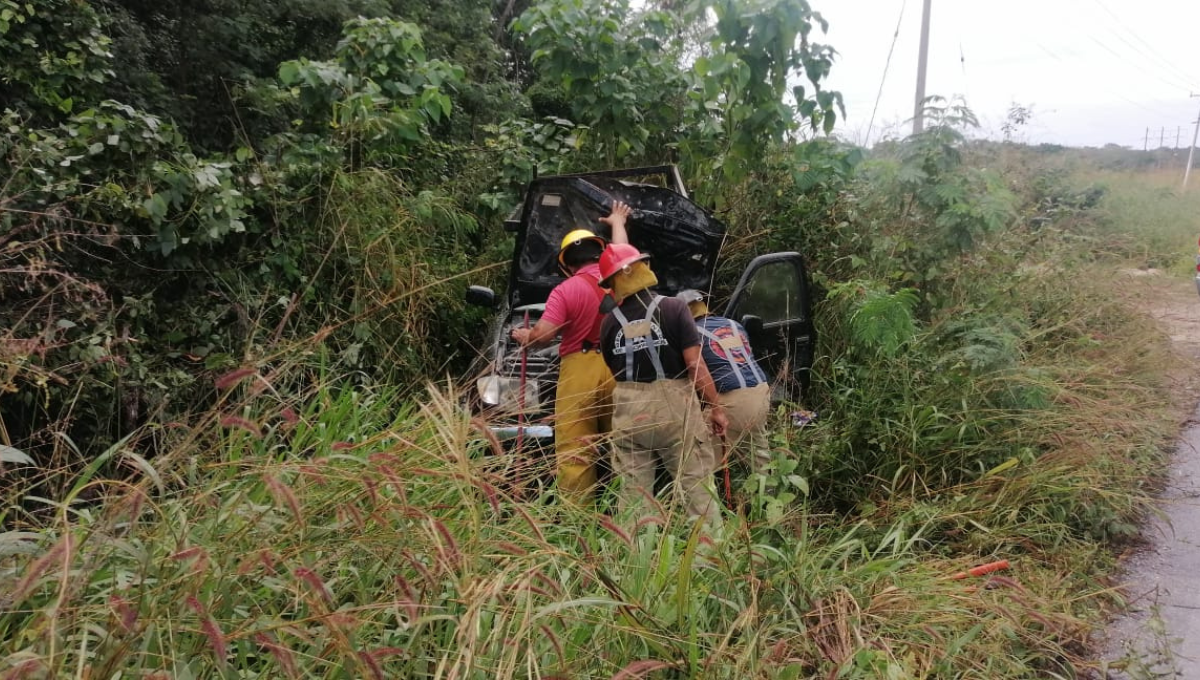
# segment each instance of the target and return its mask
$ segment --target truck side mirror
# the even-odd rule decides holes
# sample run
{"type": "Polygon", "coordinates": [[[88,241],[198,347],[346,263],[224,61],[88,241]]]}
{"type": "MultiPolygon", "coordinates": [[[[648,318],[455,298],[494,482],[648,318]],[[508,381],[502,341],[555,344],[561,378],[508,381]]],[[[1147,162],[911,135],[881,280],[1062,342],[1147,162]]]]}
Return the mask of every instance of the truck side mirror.
{"type": "Polygon", "coordinates": [[[496,300],[494,292],[490,288],[483,286],[473,285],[468,287],[465,295],[465,299],[468,304],[492,309],[496,308],[496,300]]]}

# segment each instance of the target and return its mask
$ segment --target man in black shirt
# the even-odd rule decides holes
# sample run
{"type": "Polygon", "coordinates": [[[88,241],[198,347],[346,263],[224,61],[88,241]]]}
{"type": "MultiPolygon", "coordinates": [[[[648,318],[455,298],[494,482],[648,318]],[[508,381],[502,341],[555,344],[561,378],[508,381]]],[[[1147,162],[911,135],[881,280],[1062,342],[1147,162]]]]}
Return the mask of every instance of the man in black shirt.
{"type": "Polygon", "coordinates": [[[689,516],[703,518],[712,526],[721,522],[712,481],[717,462],[712,438],[724,436],[727,419],[718,401],[717,391],[700,354],[700,336],[685,302],[656,295],[649,288],[658,282],[641,253],[627,243],[611,243],[600,258],[601,285],[610,287],[619,305],[602,322],[600,346],[604,357],[615,378],[613,430],[613,470],[621,478],[620,502],[622,511],[642,503],[652,495],[656,459],[661,458],[674,480],[675,493],[684,499],[689,516]],[[701,410],[701,400],[710,407],[711,433],[701,410]]]}

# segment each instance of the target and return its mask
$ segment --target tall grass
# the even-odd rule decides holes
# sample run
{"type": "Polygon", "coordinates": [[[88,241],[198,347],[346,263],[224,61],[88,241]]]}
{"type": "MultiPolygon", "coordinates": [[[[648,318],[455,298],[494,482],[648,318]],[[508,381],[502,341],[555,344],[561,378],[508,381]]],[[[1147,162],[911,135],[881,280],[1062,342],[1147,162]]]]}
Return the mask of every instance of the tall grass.
{"type": "MultiPolygon", "coordinates": [[[[669,513],[636,529],[553,505],[515,503],[505,492],[511,481],[475,440],[472,422],[453,405],[453,396],[434,389],[421,412],[382,416],[399,406],[389,392],[321,391],[294,423],[267,413],[262,399],[237,409],[262,432],[226,417],[227,430],[159,462],[156,472],[173,491],[93,481],[106,492],[104,505],[65,501],[57,506],[56,520],[39,534],[4,534],[10,577],[0,629],[12,648],[5,662],[12,673],[70,675],[85,667],[93,678],[154,672],[193,677],[619,677],[642,677],[657,668],[691,677],[804,677],[841,668],[905,667],[952,670],[962,665],[939,641],[997,640],[1042,618],[1067,631],[1079,625],[1064,611],[1043,611],[1014,580],[1010,593],[971,594],[963,584],[938,581],[959,566],[944,559],[919,560],[920,531],[868,543],[855,528],[832,529],[799,512],[792,519],[799,533],[786,539],[736,525],[716,550],[669,513]]],[[[1015,662],[974,659],[961,668],[998,673],[1015,662]]]]}
{"type": "Polygon", "coordinates": [[[3,662],[11,676],[121,677],[414,677],[445,678],[650,677],[1019,677],[1042,673],[1073,676],[1073,651],[1087,630],[1078,612],[1106,597],[1102,585],[1062,585],[1064,564],[1046,563],[1053,549],[1080,557],[1082,542],[1039,546],[1029,527],[1062,521],[1039,515],[1036,488],[1049,495],[1072,483],[1057,466],[990,476],[973,487],[949,489],[950,503],[882,498],[893,506],[848,525],[799,507],[771,526],[730,517],[727,532],[713,543],[668,510],[636,526],[554,504],[517,502],[508,492],[516,482],[544,471],[492,448],[450,390],[432,387],[420,408],[403,403],[392,390],[344,389],[323,381],[298,410],[266,393],[253,394],[256,377],[242,373],[237,398],[207,416],[137,483],[81,480],[77,494],[54,504],[53,522],[0,535],[7,575],[0,632],[11,646],[3,662]],[[945,577],[993,556],[1023,554],[1012,572],[988,580],[954,581],[945,577]]]}
{"type": "Polygon", "coordinates": [[[1166,269],[1176,274],[1183,274],[1194,270],[1196,245],[1200,234],[1200,187],[1193,181],[1187,192],[1182,189],[1180,172],[1165,170],[1140,173],[1089,170],[1078,174],[1079,178],[1104,189],[1106,194],[1100,206],[1103,218],[1098,223],[1098,234],[1105,250],[1115,251],[1137,267],[1166,269]]]}

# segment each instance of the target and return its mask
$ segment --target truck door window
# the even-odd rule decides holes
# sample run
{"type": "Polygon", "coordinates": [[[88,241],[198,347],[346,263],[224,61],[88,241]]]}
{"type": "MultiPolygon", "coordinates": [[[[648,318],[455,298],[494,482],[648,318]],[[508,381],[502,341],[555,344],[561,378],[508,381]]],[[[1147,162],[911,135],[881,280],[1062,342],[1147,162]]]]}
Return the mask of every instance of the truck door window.
{"type": "Polygon", "coordinates": [[[803,318],[803,307],[800,302],[801,298],[800,281],[793,263],[786,261],[781,261],[764,265],[757,270],[746,286],[738,305],[738,315],[752,315],[760,317],[765,324],[803,318]]]}

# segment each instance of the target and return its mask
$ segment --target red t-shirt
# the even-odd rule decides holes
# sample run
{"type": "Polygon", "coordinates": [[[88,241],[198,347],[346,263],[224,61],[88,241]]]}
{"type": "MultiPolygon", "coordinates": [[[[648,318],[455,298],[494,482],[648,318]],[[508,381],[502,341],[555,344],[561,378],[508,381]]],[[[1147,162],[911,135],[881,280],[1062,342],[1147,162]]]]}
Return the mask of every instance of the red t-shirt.
{"type": "Polygon", "coordinates": [[[564,356],[580,351],[587,340],[592,347],[599,347],[600,327],[603,316],[600,311],[600,303],[604,292],[598,287],[599,267],[597,263],[588,263],[572,276],[551,291],[541,319],[555,326],[559,326],[562,337],[559,353],[564,356]]]}

